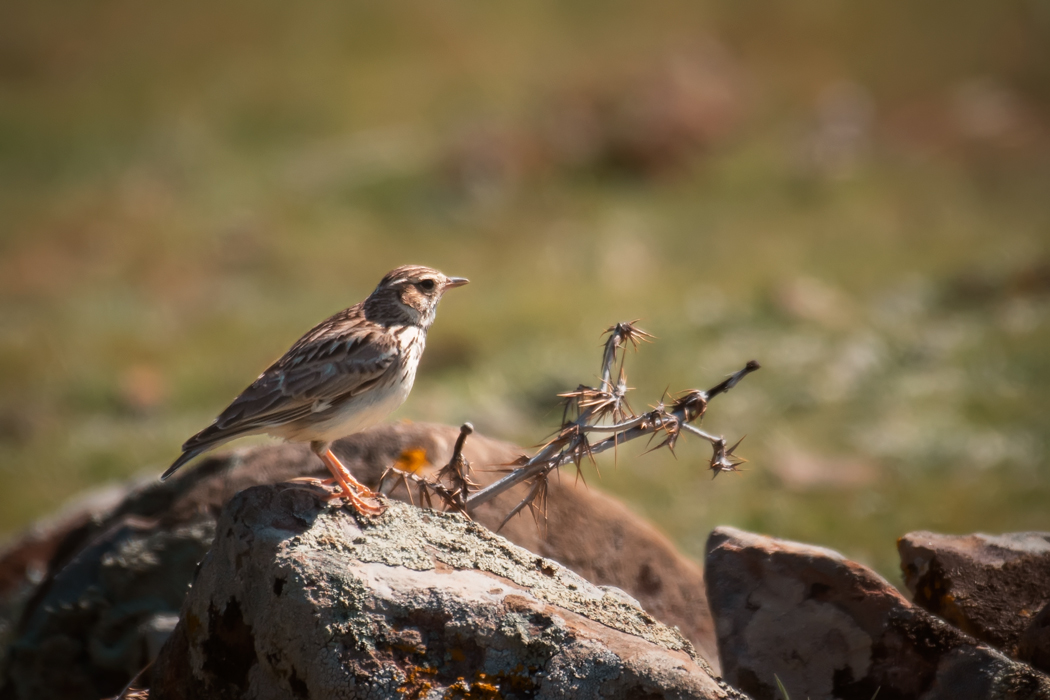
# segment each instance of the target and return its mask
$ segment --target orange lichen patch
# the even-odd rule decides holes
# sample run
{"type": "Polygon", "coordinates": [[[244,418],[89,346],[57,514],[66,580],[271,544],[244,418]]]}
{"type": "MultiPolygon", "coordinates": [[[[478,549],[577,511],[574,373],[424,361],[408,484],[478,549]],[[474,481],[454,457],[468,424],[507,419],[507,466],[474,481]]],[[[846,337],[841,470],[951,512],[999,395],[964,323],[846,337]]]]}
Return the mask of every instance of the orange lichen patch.
{"type": "Polygon", "coordinates": [[[502,698],[499,687],[487,682],[488,676],[482,673],[478,673],[476,682],[468,683],[462,678],[448,688],[444,697],[448,700],[501,700],[502,698]]]}
{"type": "Polygon", "coordinates": [[[425,448],[409,448],[401,452],[394,465],[396,468],[406,472],[415,473],[430,465],[425,448]]]}
{"type": "Polygon", "coordinates": [[[479,672],[475,674],[474,681],[469,683],[462,677],[449,687],[444,696],[446,700],[501,700],[503,690],[512,690],[516,693],[527,693],[536,691],[536,685],[530,678],[521,664],[510,674],[501,673],[492,675],[479,672]]]}
{"type": "Polygon", "coordinates": [[[526,669],[523,664],[519,664],[511,672],[498,674],[494,677],[488,677],[484,674],[480,673],[478,675],[479,680],[495,679],[501,690],[511,690],[517,693],[530,693],[536,691],[536,685],[530,674],[539,670],[538,667],[532,666],[526,669]]]}
{"type": "Polygon", "coordinates": [[[465,656],[462,650],[458,648],[452,648],[450,652],[451,659],[455,662],[461,662],[465,660],[465,656]]]}
{"type": "Polygon", "coordinates": [[[433,686],[433,682],[425,677],[428,676],[435,676],[437,672],[435,668],[410,666],[406,670],[406,680],[404,684],[398,688],[398,692],[401,693],[406,700],[417,700],[428,695],[433,686]]]}
{"type": "Polygon", "coordinates": [[[479,698],[493,698],[493,699],[501,697],[498,688],[491,684],[481,682],[477,682],[472,685],[472,696],[479,698]]]}

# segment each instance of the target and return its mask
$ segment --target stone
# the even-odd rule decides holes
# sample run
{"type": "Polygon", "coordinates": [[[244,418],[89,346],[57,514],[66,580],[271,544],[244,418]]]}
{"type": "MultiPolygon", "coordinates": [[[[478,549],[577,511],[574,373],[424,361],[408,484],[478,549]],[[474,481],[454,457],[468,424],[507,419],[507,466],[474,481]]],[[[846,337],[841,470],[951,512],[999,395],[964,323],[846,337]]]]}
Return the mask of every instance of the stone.
{"type": "Polygon", "coordinates": [[[783,683],[792,698],[866,700],[906,700],[1050,699],[1050,677],[1010,658],[907,601],[893,586],[869,569],[828,549],[776,539],[722,526],[711,533],[706,547],[705,578],[715,624],[723,675],[729,683],[758,700],[778,699],[777,678],[783,683]]]}
{"type": "MultiPolygon", "coordinates": [[[[99,521],[107,515],[126,494],[128,488],[111,486],[90,491],[78,497],[54,514],[35,523],[0,547],[0,660],[4,657],[3,653],[15,639],[18,624],[40,585],[47,577],[50,562],[65,555],[61,546],[69,533],[99,521]]],[[[0,661],[0,679],[5,675],[0,661]]]]}
{"type": "Polygon", "coordinates": [[[1013,656],[1018,656],[1020,640],[1041,610],[1050,604],[1050,532],[1021,532],[996,536],[981,534],[954,536],[921,531],[907,534],[897,541],[905,583],[916,604],[946,620],[965,632],[1013,656]]]}
{"type": "Polygon", "coordinates": [[[0,676],[0,699],[94,699],[117,694],[132,676],[155,656],[173,628],[172,617],[176,617],[195,570],[213,541],[215,520],[223,503],[235,492],[249,485],[299,476],[308,461],[290,446],[277,446],[252,455],[251,468],[237,469],[243,453],[208,459],[182,477],[162,483],[152,476],[86,499],[86,506],[68,509],[73,515],[52,520],[53,527],[35,527],[9,550],[14,556],[0,559],[0,570],[19,571],[11,564],[30,560],[35,568],[24,567],[23,587],[34,570],[45,569],[44,578],[31,587],[26,602],[5,621],[12,629],[8,643],[0,648],[4,659],[0,676]]]}
{"type": "Polygon", "coordinates": [[[686,639],[619,595],[611,595],[559,564],[517,546],[463,516],[422,510],[394,501],[382,516],[370,518],[327,503],[316,490],[290,485],[252,487],[232,498],[218,522],[218,536],[185,600],[178,625],[153,666],[151,700],[254,698],[273,700],[406,697],[411,698],[743,698],[719,681],[686,639]]]}
{"type": "Polygon", "coordinates": [[[21,634],[8,650],[7,679],[15,697],[62,700],[79,697],[99,697],[98,691],[115,692],[155,656],[167,635],[159,632],[172,630],[170,611],[178,612],[195,569],[214,539],[214,522],[200,522],[167,530],[155,528],[152,523],[128,517],[99,537],[66,565],[62,573],[43,594],[22,625],[21,634]]]}
{"type": "Polygon", "coordinates": [[[1020,636],[1017,647],[1017,658],[1028,663],[1034,667],[1044,671],[1050,674],[1050,604],[1047,604],[1033,619],[1029,626],[1020,636]]]}
{"type": "MultiPolygon", "coordinates": [[[[177,551],[154,552],[162,569],[134,565],[118,575],[115,570],[134,560],[121,555],[122,547],[165,545],[172,532],[194,532],[199,539],[189,542],[180,535],[173,540],[202,556],[222,507],[235,493],[254,485],[281,482],[295,477],[323,475],[324,468],[306,447],[295,445],[275,445],[245,449],[206,458],[163,483],[151,476],[81,502],[67,514],[32,529],[0,554],[0,694],[0,698],[96,698],[115,695],[141,665],[154,657],[176,620],[182,599],[171,592],[187,590],[195,568],[177,551]],[[119,635],[111,623],[99,624],[110,608],[135,612],[121,619],[119,635]],[[66,614],[64,606],[72,600],[89,612],[90,624],[66,614]],[[107,567],[72,565],[89,551],[100,560],[107,557],[107,567]],[[163,579],[166,593],[154,596],[142,594],[144,587],[163,579]],[[105,654],[92,656],[88,649],[107,649],[105,654]],[[16,653],[20,669],[11,668],[16,653]],[[62,666],[63,675],[48,671],[62,666]]],[[[614,499],[588,488],[573,488],[571,480],[551,480],[548,526],[539,526],[526,516],[513,519],[502,531],[505,536],[541,556],[560,562],[595,584],[619,589],[662,622],[677,626],[705,658],[715,661],[714,636],[699,566],[680,555],[666,537],[614,499]]],[[[459,429],[429,424],[395,424],[375,428],[337,443],[336,450],[361,480],[375,486],[383,470],[407,451],[423,449],[434,471],[448,460],[459,429]]],[[[479,468],[511,462],[522,450],[476,434],[468,439],[465,454],[479,468]]],[[[479,523],[495,529],[522,493],[519,488],[480,508],[475,515],[479,523]]],[[[478,469],[478,480],[487,481],[497,477],[478,469]]],[[[406,497],[400,488],[392,496],[406,497]]]]}
{"type": "MultiPolygon", "coordinates": [[[[679,553],[672,542],[648,521],[631,512],[623,503],[592,487],[576,486],[573,478],[549,480],[546,524],[538,524],[526,514],[514,518],[499,532],[513,542],[543,556],[557,561],[596,584],[618,587],[636,599],[644,609],[662,622],[678,627],[708,661],[717,666],[714,631],[705,595],[702,567],[679,553]]],[[[383,427],[341,442],[347,462],[366,484],[374,485],[385,468],[407,450],[423,447],[432,466],[424,472],[433,473],[447,462],[459,432],[456,428],[426,424],[403,424],[383,427]]],[[[467,439],[464,454],[476,468],[475,479],[485,485],[504,475],[484,469],[512,462],[525,451],[508,443],[489,439],[475,433],[467,439]]],[[[494,531],[530,488],[522,485],[480,507],[472,516],[480,523],[494,531]]],[[[397,488],[392,495],[403,500],[405,491],[397,488]]]]}

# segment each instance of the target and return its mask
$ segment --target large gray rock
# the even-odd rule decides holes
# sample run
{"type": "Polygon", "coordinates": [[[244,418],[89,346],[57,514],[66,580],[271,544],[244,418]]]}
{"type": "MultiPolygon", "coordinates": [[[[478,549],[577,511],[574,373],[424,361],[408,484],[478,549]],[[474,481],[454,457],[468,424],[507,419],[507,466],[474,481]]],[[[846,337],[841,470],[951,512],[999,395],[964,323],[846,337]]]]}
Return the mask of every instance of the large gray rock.
{"type": "MultiPolygon", "coordinates": [[[[44,527],[35,527],[0,554],[0,695],[0,700],[19,698],[95,699],[117,693],[141,664],[153,657],[166,631],[170,629],[192,577],[195,563],[208,546],[220,509],[235,493],[254,485],[281,482],[297,476],[322,474],[324,467],[304,446],[277,445],[239,451],[206,459],[163,483],[151,478],[85,501],[44,527]],[[151,563],[123,554],[130,547],[147,547],[151,563]],[[160,581],[164,587],[156,596],[144,592],[160,581]]],[[[638,600],[647,611],[667,624],[677,625],[705,657],[714,659],[714,636],[699,566],[679,555],[665,537],[618,502],[593,489],[573,488],[571,479],[551,481],[548,527],[538,527],[528,516],[513,519],[501,534],[542,556],[561,562],[595,584],[617,586],[638,600]]],[[[403,424],[379,427],[337,443],[337,452],[364,482],[375,485],[382,471],[408,450],[423,450],[434,466],[446,463],[459,430],[448,426],[403,424]]],[[[473,434],[464,453],[478,467],[509,463],[520,453],[519,448],[473,434]]],[[[520,496],[520,489],[482,507],[475,515],[478,521],[494,529],[520,496]]],[[[494,478],[492,472],[476,472],[481,482],[494,478]]]]}
{"type": "Polygon", "coordinates": [[[280,485],[251,488],[233,497],[218,523],[218,536],[185,601],[178,627],[155,663],[150,696],[153,700],[246,698],[287,699],[438,697],[630,698],[740,698],[717,680],[686,638],[647,615],[622,592],[600,589],[557,563],[524,550],[460,515],[440,514],[393,502],[383,515],[373,519],[327,504],[314,490],[280,485]]]}
{"type": "Polygon", "coordinates": [[[907,601],[890,584],[870,570],[828,549],[794,543],[723,527],[715,530],[708,539],[705,574],[725,680],[759,700],[776,698],[776,677],[782,681],[793,698],[870,700],[877,691],[879,700],[927,700],[1050,699],[1050,678],[976,640],[907,601]]]}
{"type": "Polygon", "coordinates": [[[1037,615],[1050,604],[1050,533],[1042,532],[1011,533],[997,536],[981,534],[956,536],[914,531],[897,540],[905,582],[915,603],[950,622],[965,632],[1006,652],[1050,671],[1050,641],[1047,637],[1047,614],[1036,620],[1037,615]]]}

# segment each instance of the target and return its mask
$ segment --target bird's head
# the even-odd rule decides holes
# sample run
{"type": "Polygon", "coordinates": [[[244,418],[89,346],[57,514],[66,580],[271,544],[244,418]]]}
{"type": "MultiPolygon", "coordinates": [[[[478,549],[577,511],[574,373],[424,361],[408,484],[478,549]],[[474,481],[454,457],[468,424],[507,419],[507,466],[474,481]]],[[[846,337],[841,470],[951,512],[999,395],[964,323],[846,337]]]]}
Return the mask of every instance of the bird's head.
{"type": "Polygon", "coordinates": [[[445,291],[468,283],[468,279],[447,276],[437,270],[423,266],[407,265],[396,268],[386,275],[365,302],[365,312],[369,319],[379,322],[394,323],[407,323],[427,328],[433,323],[437,305],[445,291]]]}

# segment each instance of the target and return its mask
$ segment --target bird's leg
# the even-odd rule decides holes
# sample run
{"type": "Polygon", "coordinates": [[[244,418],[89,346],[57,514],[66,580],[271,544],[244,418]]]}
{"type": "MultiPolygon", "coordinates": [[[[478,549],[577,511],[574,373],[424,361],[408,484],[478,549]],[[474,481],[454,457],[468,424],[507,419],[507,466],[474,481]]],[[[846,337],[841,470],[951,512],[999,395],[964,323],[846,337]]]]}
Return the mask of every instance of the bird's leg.
{"type": "Polygon", "coordinates": [[[342,491],[331,494],[328,499],[342,498],[350,502],[358,511],[370,515],[379,515],[386,509],[369,503],[363,498],[373,498],[377,495],[368,488],[355,479],[349,471],[334,454],[327,443],[312,443],[311,447],[332,474],[336,483],[341,487],[342,491]]]}
{"type": "Polygon", "coordinates": [[[319,455],[334,476],[336,481],[342,486],[350,485],[355,492],[365,497],[375,497],[377,494],[368,487],[356,479],[349,470],[334,454],[329,447],[323,455],[319,455]]]}
{"type": "MultiPolygon", "coordinates": [[[[348,488],[351,480],[356,483],[352,478],[349,471],[331,451],[330,443],[315,441],[310,443],[311,450],[316,454],[332,475],[324,480],[317,477],[301,477],[291,480],[326,486],[336,485],[342,490],[337,490],[332,498],[342,497],[343,493],[347,491],[353,491],[352,485],[348,488]]],[[[364,487],[365,495],[371,495],[371,491],[364,487]]]]}

